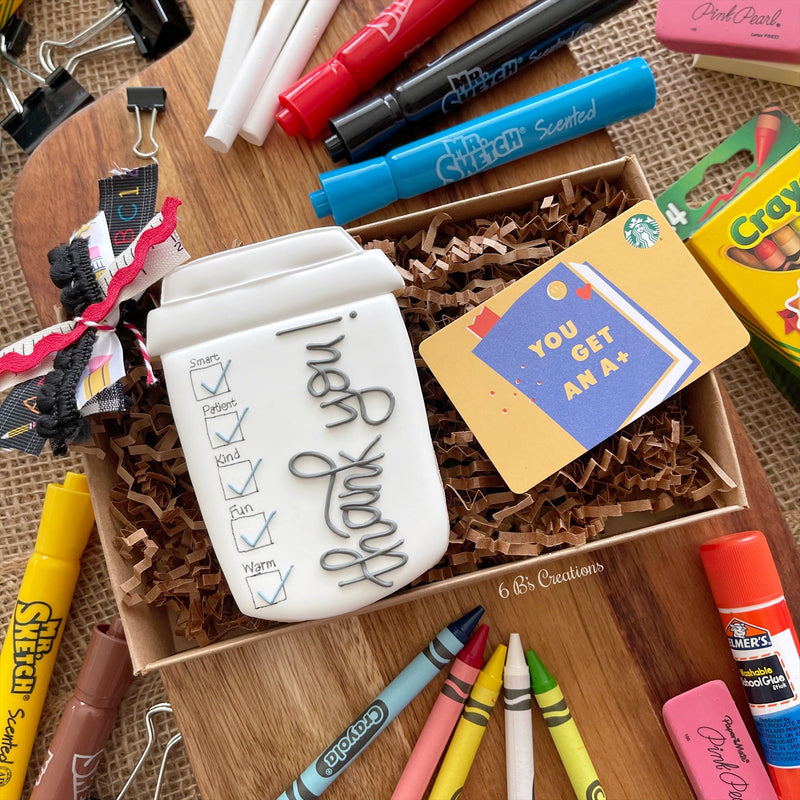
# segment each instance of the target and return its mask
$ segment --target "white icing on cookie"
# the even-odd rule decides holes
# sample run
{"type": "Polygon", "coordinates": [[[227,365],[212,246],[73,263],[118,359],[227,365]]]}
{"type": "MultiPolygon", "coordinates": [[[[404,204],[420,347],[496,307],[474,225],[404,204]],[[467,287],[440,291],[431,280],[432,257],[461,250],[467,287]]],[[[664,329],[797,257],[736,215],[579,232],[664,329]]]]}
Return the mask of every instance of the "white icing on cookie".
{"type": "Polygon", "coordinates": [[[402,287],[402,279],[383,253],[363,250],[340,228],[321,228],[221,253],[188,264],[163,280],[162,305],[148,317],[148,348],[162,359],[171,403],[192,481],[217,557],[239,608],[246,615],[293,622],[351,612],[407,585],[441,558],[448,542],[448,518],[411,347],[393,292],[402,287]]]}

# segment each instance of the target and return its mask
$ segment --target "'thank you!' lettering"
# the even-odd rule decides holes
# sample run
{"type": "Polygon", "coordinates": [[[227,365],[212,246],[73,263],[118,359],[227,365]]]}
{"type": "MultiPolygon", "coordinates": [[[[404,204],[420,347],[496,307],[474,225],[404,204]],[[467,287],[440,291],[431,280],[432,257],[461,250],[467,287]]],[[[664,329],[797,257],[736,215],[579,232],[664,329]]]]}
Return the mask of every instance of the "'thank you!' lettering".
{"type": "MultiPolygon", "coordinates": [[[[398,524],[384,516],[380,508],[382,463],[385,454],[379,447],[381,437],[378,433],[358,454],[338,452],[338,460],[332,455],[315,451],[303,451],[292,456],[287,467],[294,477],[305,479],[327,478],[327,488],[322,512],[326,526],[334,535],[349,541],[357,535],[357,547],[334,547],[321,554],[320,563],[324,570],[337,571],[359,566],[362,574],[340,580],[339,585],[343,587],[366,579],[388,589],[394,582],[382,576],[406,564],[409,556],[400,549],[405,540],[395,536],[398,524]],[[340,483],[343,490],[337,492],[340,483]]],[[[275,334],[279,336],[335,327],[335,332],[322,340],[308,342],[304,349],[315,356],[306,362],[311,371],[306,387],[309,395],[320,400],[320,409],[338,410],[339,414],[325,424],[326,428],[347,424],[359,419],[371,427],[378,427],[391,418],[396,399],[390,389],[378,386],[358,389],[353,386],[341,362],[346,333],[339,333],[343,317],[335,317],[301,327],[281,330],[275,334]]],[[[349,314],[354,319],[358,312],[349,314]]]]}

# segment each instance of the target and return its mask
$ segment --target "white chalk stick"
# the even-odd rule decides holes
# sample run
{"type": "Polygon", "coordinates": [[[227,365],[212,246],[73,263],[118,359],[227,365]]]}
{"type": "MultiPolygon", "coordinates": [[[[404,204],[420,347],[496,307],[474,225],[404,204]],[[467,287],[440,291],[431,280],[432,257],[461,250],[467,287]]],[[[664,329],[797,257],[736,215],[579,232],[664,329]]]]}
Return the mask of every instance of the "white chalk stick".
{"type": "Polygon", "coordinates": [[[220,152],[228,152],[293,27],[305,5],[305,0],[273,0],[236,74],[232,85],[207,129],[204,138],[211,148],[220,152]]]}
{"type": "Polygon", "coordinates": [[[278,94],[292,85],[301,75],[341,0],[307,0],[307,3],[278,58],[264,83],[239,132],[240,137],[253,144],[262,145],[274,123],[276,114],[279,108],[278,94]]]}
{"type": "Polygon", "coordinates": [[[263,6],[263,0],[235,0],[208,103],[208,111],[212,114],[216,113],[230,89],[241,63],[257,32],[263,6]]]}

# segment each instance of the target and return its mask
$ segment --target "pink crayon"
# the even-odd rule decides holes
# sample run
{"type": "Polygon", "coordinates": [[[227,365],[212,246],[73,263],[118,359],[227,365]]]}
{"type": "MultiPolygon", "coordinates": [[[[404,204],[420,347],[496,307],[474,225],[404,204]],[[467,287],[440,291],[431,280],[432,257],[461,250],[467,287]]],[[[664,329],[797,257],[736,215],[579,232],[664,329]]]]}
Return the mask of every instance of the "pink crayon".
{"type": "Polygon", "coordinates": [[[451,670],[421,732],[390,800],[421,800],[469,696],[472,687],[483,665],[483,655],[489,632],[488,625],[480,625],[455,660],[451,670]]]}

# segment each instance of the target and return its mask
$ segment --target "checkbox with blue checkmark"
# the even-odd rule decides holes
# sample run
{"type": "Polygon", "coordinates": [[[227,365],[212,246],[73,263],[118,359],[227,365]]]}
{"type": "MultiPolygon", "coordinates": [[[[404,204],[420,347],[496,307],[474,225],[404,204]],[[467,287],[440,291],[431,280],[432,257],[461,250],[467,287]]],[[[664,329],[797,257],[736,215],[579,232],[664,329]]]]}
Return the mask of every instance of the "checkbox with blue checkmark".
{"type": "Polygon", "coordinates": [[[242,412],[231,412],[205,418],[207,432],[212,449],[218,448],[243,441],[245,437],[242,424],[248,410],[246,407],[242,412]]]}
{"type": "Polygon", "coordinates": [[[190,370],[190,378],[196,400],[202,400],[227,394],[231,391],[227,381],[227,376],[231,363],[230,359],[225,363],[216,363],[190,370]]]}
{"type": "Polygon", "coordinates": [[[278,569],[268,570],[246,579],[256,608],[270,606],[287,599],[285,588],[293,566],[291,564],[284,574],[278,569]]]}
{"type": "Polygon", "coordinates": [[[262,512],[236,518],[231,521],[231,527],[236,547],[239,552],[249,552],[273,544],[269,528],[270,523],[276,511],[271,511],[268,515],[262,512]]]}
{"type": "Polygon", "coordinates": [[[260,457],[254,464],[250,459],[218,466],[218,470],[223,489],[223,493],[226,500],[233,500],[253,494],[259,491],[256,476],[257,472],[262,460],[260,457]]]}

